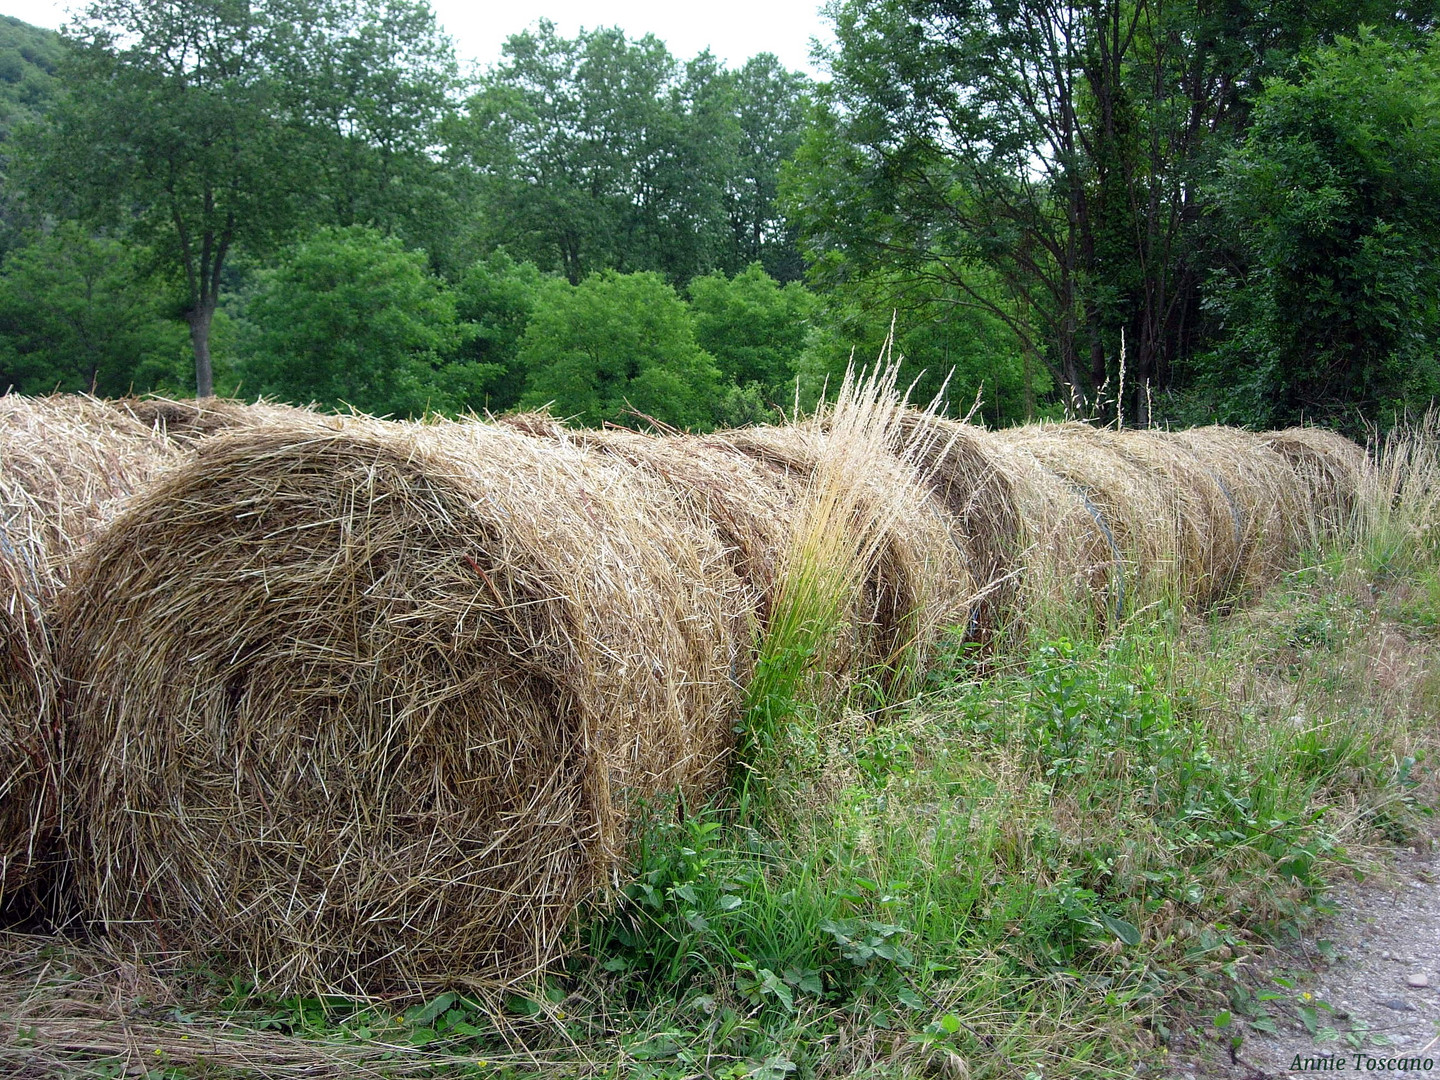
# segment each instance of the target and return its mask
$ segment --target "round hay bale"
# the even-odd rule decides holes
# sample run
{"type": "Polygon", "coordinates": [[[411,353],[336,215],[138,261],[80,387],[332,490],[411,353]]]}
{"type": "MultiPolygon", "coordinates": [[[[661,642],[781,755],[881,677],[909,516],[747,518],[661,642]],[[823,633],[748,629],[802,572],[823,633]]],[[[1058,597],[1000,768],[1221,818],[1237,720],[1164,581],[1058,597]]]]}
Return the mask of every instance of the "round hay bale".
{"type": "Polygon", "coordinates": [[[581,446],[650,473],[670,487],[699,527],[712,529],[725,548],[733,568],[752,593],[752,604],[762,625],[766,622],[774,593],[779,564],[793,534],[800,491],[771,470],[725,444],[687,435],[656,436],[620,429],[570,429],[543,412],[526,412],[502,416],[497,422],[531,436],[581,446]]]}
{"type": "Polygon", "coordinates": [[[163,438],[101,401],[77,395],[42,397],[0,396],[0,902],[37,878],[48,861],[58,812],[56,747],[55,676],[46,624],[46,608],[67,577],[71,558],[122,502],[178,456],[163,438]]]}
{"type": "Polygon", "coordinates": [[[1356,529],[1373,468],[1364,448],[1336,432],[1316,427],[1296,427],[1258,436],[1266,446],[1284,458],[1300,483],[1303,496],[1308,500],[1309,509],[1304,522],[1308,530],[1305,540],[1315,542],[1349,535],[1356,529]]]}
{"type": "Polygon", "coordinates": [[[140,423],[185,444],[236,428],[302,416],[312,411],[265,401],[249,403],[238,400],[212,397],[203,399],[178,400],[155,396],[142,398],[127,398],[116,401],[115,406],[140,423]]]}
{"type": "Polygon", "coordinates": [[[915,469],[890,452],[867,453],[861,462],[848,461],[820,476],[828,454],[833,462],[843,455],[828,443],[835,437],[812,423],[788,426],[746,428],[705,437],[701,442],[735,450],[764,465],[805,498],[812,485],[823,482],[859,486],[845,503],[853,507],[856,519],[849,524],[857,538],[874,526],[883,532],[850,617],[848,638],[831,656],[837,674],[867,668],[890,668],[911,651],[923,661],[943,627],[969,627],[976,591],[964,551],[953,536],[946,511],[915,469]]]}
{"type": "Polygon", "coordinates": [[[1210,426],[1167,433],[1166,438],[1191,452],[1220,483],[1230,510],[1236,542],[1231,582],[1226,591],[1255,590],[1270,581],[1290,566],[1306,515],[1303,492],[1297,492],[1293,474],[1283,457],[1270,448],[1265,438],[1238,428],[1210,426]]]}
{"type": "Polygon", "coordinates": [[[1028,450],[1040,463],[1076,488],[1089,508],[1095,509],[1120,557],[1123,581],[1115,584],[1125,592],[1127,603],[1143,603],[1173,589],[1183,578],[1174,495],[1166,478],[1124,453],[1107,434],[1083,423],[1029,425],[995,432],[997,440],[1028,450]]]}
{"type": "Polygon", "coordinates": [[[953,531],[966,552],[970,574],[979,595],[972,615],[971,635],[987,643],[1014,611],[1020,576],[1021,533],[1020,514],[1012,482],[988,456],[981,429],[964,423],[908,409],[900,421],[900,432],[922,479],[928,484],[949,515],[953,531]]]}
{"type": "Polygon", "coordinates": [[[1011,486],[1018,512],[1022,570],[1017,610],[1032,615],[1059,598],[1062,605],[1076,604],[1102,625],[1124,604],[1124,560],[1103,512],[1078,488],[1042,463],[1031,451],[1002,432],[980,430],[975,434],[987,457],[1011,486]]]}
{"type": "Polygon", "coordinates": [[[676,788],[697,796],[722,777],[748,658],[744,593],[714,537],[693,527],[664,484],[594,453],[478,423],[411,424],[315,418],[243,429],[199,443],[192,457],[135,504],[90,549],[56,608],[62,670],[71,683],[68,739],[76,751],[69,842],[79,854],[76,887],[96,924],[139,950],[217,953],[269,990],[363,994],[464,986],[486,991],[527,979],[560,957],[578,905],[604,895],[620,871],[634,802],[676,788]]]}
{"type": "Polygon", "coordinates": [[[1225,596],[1235,583],[1245,550],[1246,535],[1238,506],[1220,474],[1188,448],[1158,430],[1135,429],[1118,432],[1098,431],[1096,437],[1157,477],[1168,497],[1175,554],[1172,577],[1180,596],[1192,604],[1205,605],[1225,596]]]}

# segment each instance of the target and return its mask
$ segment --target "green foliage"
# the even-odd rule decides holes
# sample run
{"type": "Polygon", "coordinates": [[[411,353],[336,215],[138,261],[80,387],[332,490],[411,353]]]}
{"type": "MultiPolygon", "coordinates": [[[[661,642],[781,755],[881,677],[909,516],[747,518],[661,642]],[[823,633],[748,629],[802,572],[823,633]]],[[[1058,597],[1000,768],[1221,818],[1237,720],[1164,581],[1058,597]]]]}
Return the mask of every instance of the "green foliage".
{"type": "Polygon", "coordinates": [[[21,392],[83,391],[108,396],[186,386],[188,341],[183,325],[175,320],[173,291],[152,271],[150,254],[110,238],[90,236],[73,224],[66,224],[11,253],[0,268],[0,391],[9,386],[21,392]]]}
{"type": "Polygon", "coordinates": [[[830,57],[834,79],[819,92],[814,122],[787,175],[786,202],[819,285],[829,288],[880,272],[910,290],[942,285],[927,302],[938,308],[962,303],[982,306],[1043,364],[1068,405],[1108,418],[1116,407],[1122,345],[1126,355],[1126,414],[1146,420],[1150,386],[1164,388],[1212,328],[1199,312],[1199,283],[1243,224],[1214,233],[1202,227],[1196,182],[1212,173],[1216,156],[1242,136],[1251,116],[1247,92],[1270,82],[1295,57],[1367,23],[1412,40],[1434,26],[1434,3],[1292,5],[1258,14],[1254,6],[1105,2],[1081,5],[1055,0],[949,3],[938,0],[849,0],[832,6],[839,48],[830,57]]]}
{"type": "Polygon", "coordinates": [[[653,35],[632,42],[618,29],[583,31],[573,40],[560,37],[551,23],[542,20],[536,28],[512,37],[505,46],[506,59],[487,75],[448,138],[454,158],[475,169],[475,185],[493,230],[487,240],[577,283],[587,274],[604,269],[660,272],[675,286],[717,268],[732,273],[757,259],[794,278],[799,270],[775,201],[780,161],[798,142],[806,80],[781,68],[772,57],[757,57],[738,72],[727,72],[707,53],[681,65],[653,35]]]}
{"type": "Polygon", "coordinates": [[[552,404],[555,414],[595,427],[606,421],[631,425],[639,423],[632,409],[675,427],[704,427],[711,424],[720,390],[720,374],[712,357],[697,345],[686,305],[656,272],[621,274],[609,271],[589,277],[576,287],[558,281],[539,292],[520,346],[519,361],[528,372],[529,383],[521,403],[529,408],[552,404]]]}
{"type": "Polygon", "coordinates": [[[456,180],[434,155],[462,88],[452,42],[441,30],[429,5],[417,0],[361,0],[357,3],[316,5],[324,25],[311,33],[302,52],[288,58],[283,73],[286,102],[297,110],[304,132],[306,217],[340,226],[364,224],[397,233],[444,265],[455,258],[457,226],[466,214],[456,180]]]}
{"type": "Polygon", "coordinates": [[[719,273],[693,279],[689,284],[690,306],[697,343],[714,357],[724,378],[742,389],[753,386],[764,401],[788,406],[793,395],[794,370],[807,341],[815,299],[796,281],[782,287],[757,261],[730,279],[719,273]]]}
{"type": "Polygon", "coordinates": [[[43,115],[60,91],[54,76],[61,62],[64,47],[59,35],[52,31],[29,25],[12,16],[0,16],[0,143],[8,138],[17,125],[43,115]]]}
{"type": "MultiPolygon", "coordinates": [[[[829,270],[843,282],[823,293],[813,323],[816,328],[798,365],[804,404],[813,402],[825,386],[836,387],[851,357],[872,358],[881,355],[894,319],[893,352],[901,363],[900,384],[914,385],[910,400],[926,405],[944,390],[943,414],[964,416],[980,400],[977,420],[999,426],[1047,415],[1054,385],[1044,365],[1027,354],[1028,348],[1004,321],[936,278],[918,281],[884,269],[852,278],[835,268],[844,259],[832,255],[829,270]]],[[[985,284],[985,273],[977,267],[972,283],[998,305],[1007,305],[1000,288],[985,284]]]]}
{"type": "Polygon", "coordinates": [[[1246,142],[1227,157],[1216,184],[1218,229],[1233,240],[1235,261],[1217,271],[1209,284],[1208,301],[1226,329],[1206,376],[1228,419],[1278,427],[1305,418],[1360,428],[1363,422],[1423,404],[1440,391],[1440,361],[1435,350],[1440,319],[1440,227],[1433,212],[1440,195],[1440,132],[1431,120],[1440,103],[1440,45],[1407,49],[1366,32],[1320,50],[1303,65],[1295,82],[1275,81],[1259,96],[1246,142]]]}
{"type": "Polygon", "coordinates": [[[446,363],[460,338],[454,298],[427,269],[424,253],[406,251],[398,240],[358,226],[345,229],[327,228],[281,252],[275,268],[261,271],[244,313],[254,330],[242,368],[250,391],[301,403],[312,400],[330,407],[352,406],[372,413],[416,416],[428,410],[442,410],[482,393],[485,381],[500,369],[495,365],[465,361],[446,363]]]}
{"type": "Polygon", "coordinates": [[[532,262],[517,262],[501,249],[469,266],[454,287],[458,317],[466,327],[466,335],[456,356],[470,363],[491,366],[496,374],[486,383],[484,399],[467,398],[456,402],[460,407],[498,412],[515,407],[524,391],[526,372],[519,359],[520,343],[545,280],[532,262]]]}

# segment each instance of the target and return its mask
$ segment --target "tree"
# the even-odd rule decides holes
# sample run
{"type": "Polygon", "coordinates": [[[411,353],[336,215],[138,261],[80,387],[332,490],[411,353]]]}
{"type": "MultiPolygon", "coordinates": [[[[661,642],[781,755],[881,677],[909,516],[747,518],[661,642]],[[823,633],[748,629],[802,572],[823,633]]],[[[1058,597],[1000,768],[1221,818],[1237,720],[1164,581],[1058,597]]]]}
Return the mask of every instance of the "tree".
{"type": "Polygon", "coordinates": [[[730,96],[737,129],[738,144],[733,168],[727,182],[726,197],[735,253],[727,269],[731,271],[758,261],[771,276],[784,283],[800,279],[804,270],[793,226],[786,220],[779,199],[781,165],[794,156],[804,138],[810,101],[811,81],[802,74],[787,71],[772,54],[762,53],[752,58],[732,76],[730,96]]]}
{"type": "Polygon", "coordinates": [[[183,277],[188,298],[185,309],[195,355],[197,395],[214,393],[209,336],[227,258],[238,243],[263,251],[293,226],[294,195],[299,185],[295,133],[279,113],[276,59],[296,49],[297,27],[314,21],[314,11],[283,0],[251,4],[243,0],[101,1],[91,6],[73,30],[71,58],[62,71],[67,92],[40,133],[41,144],[31,171],[56,208],[82,220],[113,225],[127,224],[183,277]]]}
{"type": "Polygon", "coordinates": [[[1201,0],[1102,0],[1081,5],[1055,0],[844,0],[836,9],[838,51],[832,59],[834,78],[789,180],[789,203],[815,264],[856,273],[899,274],[918,288],[932,283],[1003,321],[1083,411],[1099,407],[1102,387],[1116,385],[1122,338],[1128,354],[1129,413],[1144,422],[1147,384],[1165,384],[1176,361],[1193,348],[1203,258],[1193,246],[1199,176],[1247,121],[1246,93],[1294,54],[1367,17],[1400,28],[1426,26],[1433,4],[1397,9],[1376,3],[1303,5],[1217,5],[1201,0]],[[822,257],[833,250],[846,256],[835,263],[822,257]]]}
{"type": "Polygon", "coordinates": [[[406,251],[399,240],[360,225],[346,229],[326,228],[280,252],[277,267],[262,271],[243,314],[254,329],[242,370],[255,391],[299,403],[312,401],[333,407],[353,406],[367,412],[406,416],[453,408],[456,398],[472,393],[495,370],[487,365],[446,364],[460,339],[453,297],[427,269],[424,252],[406,251]]]}
{"type": "Polygon", "coordinates": [[[417,51],[402,48],[398,38],[424,29],[429,9],[403,0],[372,0],[357,13],[335,0],[97,0],[75,21],[61,80],[66,89],[47,126],[36,129],[26,157],[29,185],[54,213],[98,225],[128,229],[184,281],[199,396],[213,393],[210,329],[219,301],[227,260],[237,249],[262,257],[315,217],[314,189],[326,192],[332,210],[346,206],[367,218],[392,213],[400,159],[413,156],[415,134],[406,130],[434,108],[433,94],[416,88],[436,67],[408,73],[404,65],[443,50],[433,33],[417,51]],[[356,147],[349,171],[335,163],[356,147]],[[362,100],[337,104],[350,91],[362,100]]]}
{"type": "Polygon", "coordinates": [[[814,298],[796,281],[783,287],[756,262],[730,279],[719,273],[693,279],[689,286],[696,343],[714,357],[726,382],[742,389],[754,385],[763,401],[788,405],[792,399],[795,364],[804,349],[810,330],[810,318],[815,306],[814,298]]]}
{"type": "Polygon", "coordinates": [[[291,53],[286,60],[300,67],[284,71],[283,85],[312,138],[305,163],[315,171],[309,191],[322,205],[313,207],[315,219],[342,227],[363,223],[403,236],[408,242],[430,248],[454,228],[455,196],[444,166],[433,154],[458,103],[461,84],[452,41],[441,32],[428,5],[416,0],[362,0],[353,4],[327,6],[322,14],[332,21],[312,37],[304,51],[291,53]]]}
{"type": "Polygon", "coordinates": [[[1227,238],[1230,257],[1208,281],[1207,299],[1223,330],[1218,346],[1200,362],[1201,380],[1220,400],[1225,418],[1270,426],[1310,418],[1360,429],[1360,420],[1409,406],[1424,407],[1440,390],[1440,225],[1435,216],[1440,194],[1440,38],[1421,49],[1404,47],[1364,32],[1319,51],[1302,65],[1294,82],[1273,81],[1256,100],[1254,123],[1243,144],[1226,157],[1215,184],[1217,235],[1227,238]]]}
{"type": "Polygon", "coordinates": [[[681,65],[653,35],[631,42],[618,28],[583,32],[575,39],[562,38],[544,21],[538,28],[512,37],[505,46],[505,60],[486,76],[449,139],[454,156],[472,170],[494,231],[490,241],[576,283],[595,269],[656,270],[676,285],[717,268],[733,274],[757,259],[797,276],[793,241],[774,204],[780,161],[798,142],[807,80],[784,71],[772,57],[756,57],[739,72],[727,72],[707,52],[681,65]]]}
{"type": "MultiPolygon", "coordinates": [[[[899,383],[911,389],[911,400],[922,405],[943,394],[942,413],[964,416],[980,401],[979,419],[998,425],[1030,420],[1051,412],[1044,403],[1053,388],[1046,370],[1025,353],[1023,342],[987,308],[970,303],[936,276],[916,280],[908,274],[879,272],[852,278],[824,293],[813,317],[815,331],[797,365],[804,405],[816,400],[827,383],[832,391],[839,385],[850,359],[870,363],[887,350],[900,364],[899,383]]],[[[988,286],[994,306],[1004,306],[1007,297],[993,278],[988,286]]],[[[971,268],[971,281],[976,290],[987,289],[983,270],[971,268]]]]}
{"type": "Polygon", "coordinates": [[[184,333],[170,318],[170,290],[149,271],[149,255],[109,238],[89,236],[74,224],[65,224],[10,254],[0,270],[0,393],[10,387],[24,393],[87,392],[108,396],[185,384],[184,333]]]}
{"type": "Polygon", "coordinates": [[[486,366],[495,373],[485,385],[483,399],[466,398],[457,403],[464,408],[498,412],[515,407],[525,388],[526,372],[519,358],[520,345],[539,295],[547,282],[532,262],[517,262],[501,249],[471,265],[454,286],[458,315],[467,332],[457,356],[476,364],[486,366]]]}
{"type": "Polygon", "coordinates": [[[676,427],[704,427],[712,425],[722,379],[713,358],[697,346],[686,305],[656,272],[624,274],[608,271],[588,277],[578,287],[556,281],[540,293],[522,341],[519,358],[529,374],[528,388],[520,403],[528,408],[551,405],[557,414],[594,427],[606,422],[636,425],[633,409],[676,427]]]}

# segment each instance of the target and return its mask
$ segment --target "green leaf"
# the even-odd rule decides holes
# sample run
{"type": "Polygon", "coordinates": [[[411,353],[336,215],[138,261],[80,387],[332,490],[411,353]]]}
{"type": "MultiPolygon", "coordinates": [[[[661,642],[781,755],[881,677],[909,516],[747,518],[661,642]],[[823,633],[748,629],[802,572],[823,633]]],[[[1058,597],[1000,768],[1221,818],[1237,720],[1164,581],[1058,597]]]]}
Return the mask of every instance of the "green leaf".
{"type": "Polygon", "coordinates": [[[1218,1029],[1223,1029],[1229,1026],[1232,1021],[1232,1015],[1230,1011],[1226,1010],[1222,1010],[1216,1014],[1213,1020],[1214,1026],[1218,1029]]]}
{"type": "Polygon", "coordinates": [[[1100,922],[1123,943],[1128,946],[1136,946],[1140,944],[1141,938],[1139,931],[1134,925],[1124,920],[1103,913],[1098,915],[1100,922]]]}

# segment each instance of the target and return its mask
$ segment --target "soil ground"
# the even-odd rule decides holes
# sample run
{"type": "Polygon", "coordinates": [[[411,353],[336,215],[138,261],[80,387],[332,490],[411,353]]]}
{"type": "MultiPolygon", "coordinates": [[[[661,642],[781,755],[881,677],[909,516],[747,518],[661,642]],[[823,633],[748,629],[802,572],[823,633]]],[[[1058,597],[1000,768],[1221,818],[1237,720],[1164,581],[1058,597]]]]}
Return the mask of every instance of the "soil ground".
{"type": "Polygon", "coordinates": [[[1312,927],[1299,941],[1266,957],[1250,971],[1257,989],[1282,995],[1264,1005],[1272,1015],[1269,1022],[1235,1016],[1230,1026],[1192,1043],[1175,1056],[1168,1072],[1171,1080],[1258,1080],[1317,1072],[1409,1072],[1440,1077],[1440,829],[1400,850],[1383,871],[1337,885],[1330,900],[1336,913],[1312,927]],[[1228,1044],[1236,1033],[1243,1038],[1232,1062],[1228,1044]]]}

